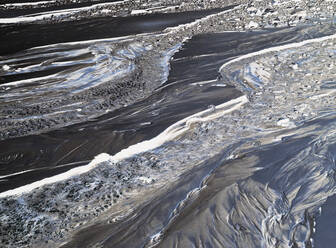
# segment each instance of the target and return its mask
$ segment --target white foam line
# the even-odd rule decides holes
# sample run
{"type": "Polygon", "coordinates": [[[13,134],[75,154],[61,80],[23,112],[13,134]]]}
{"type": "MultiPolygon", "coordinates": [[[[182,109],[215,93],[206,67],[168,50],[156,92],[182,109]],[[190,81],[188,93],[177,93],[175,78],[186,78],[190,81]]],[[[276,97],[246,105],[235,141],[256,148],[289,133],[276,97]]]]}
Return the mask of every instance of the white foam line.
{"type": "Polygon", "coordinates": [[[211,80],[201,81],[190,84],[196,86],[201,86],[206,84],[215,83],[219,81],[217,79],[213,79],[211,80]]]}
{"type": "Polygon", "coordinates": [[[334,34],[332,35],[323,37],[312,39],[307,40],[295,43],[292,43],[284,45],[273,47],[262,50],[244,55],[234,59],[224,64],[220,67],[220,71],[225,67],[229,65],[242,60],[245,59],[272,52],[285,50],[287,49],[294,48],[298,48],[309,44],[316,43],[332,39],[336,39],[336,34],[334,34]]]}
{"type": "Polygon", "coordinates": [[[95,167],[100,163],[107,161],[111,158],[111,156],[105,153],[101,154],[100,154],[93,159],[88,165],[84,166],[77,167],[66,172],[52,177],[46,178],[41,180],[21,187],[11,190],[0,193],[0,198],[2,198],[10,196],[17,195],[31,191],[44,185],[55,183],[64,180],[68,179],[73,176],[81,174],[89,171],[95,167]]]}
{"type": "Polygon", "coordinates": [[[316,99],[317,99],[329,96],[335,93],[336,93],[336,89],[332,89],[334,90],[330,90],[329,92],[322,94],[315,95],[310,98],[315,100],[316,99]]]}
{"type": "Polygon", "coordinates": [[[10,18],[0,18],[0,24],[7,24],[24,23],[37,21],[52,17],[61,17],[67,14],[72,14],[77,13],[83,11],[88,11],[93,10],[100,7],[106,7],[120,4],[121,3],[128,2],[126,1],[119,1],[117,2],[96,4],[91,6],[86,7],[69,9],[53,11],[48,12],[44,12],[38,15],[34,16],[25,16],[10,18]]]}
{"type": "Polygon", "coordinates": [[[153,139],[141,142],[131,146],[121,151],[112,157],[111,158],[112,162],[117,162],[121,160],[142,152],[154,149],[162,145],[168,141],[172,140],[186,132],[190,127],[193,123],[202,122],[208,121],[219,117],[229,113],[239,108],[243,105],[248,102],[247,96],[242,96],[222,104],[215,107],[215,111],[208,109],[190,116],[175,123],[153,139]]]}
{"type": "Polygon", "coordinates": [[[2,7],[10,7],[25,6],[32,6],[36,5],[45,4],[55,3],[57,1],[41,1],[37,2],[33,2],[17,3],[12,3],[8,4],[0,5],[2,7]]]}
{"type": "Polygon", "coordinates": [[[197,113],[179,121],[174,124],[157,136],[149,140],[144,141],[131,146],[121,151],[113,156],[103,153],[97,156],[87,165],[74,168],[64,173],[51,177],[11,190],[0,193],[0,198],[18,195],[29,192],[45,185],[54,183],[68,179],[82,174],[88,172],[104,162],[111,162],[116,163],[122,160],[147,151],[157,148],[165,143],[174,139],[187,131],[193,123],[208,121],[219,117],[238,109],[249,101],[246,96],[242,96],[219,105],[215,107],[215,110],[210,109],[197,113]]]}
{"type": "Polygon", "coordinates": [[[0,176],[0,179],[8,178],[8,177],[24,174],[35,170],[33,169],[29,169],[31,170],[27,170],[19,172],[6,175],[0,176]]]}
{"type": "Polygon", "coordinates": [[[52,48],[57,47],[61,45],[71,45],[69,46],[78,45],[87,45],[94,44],[98,42],[109,42],[122,41],[120,40],[127,42],[125,41],[130,41],[136,38],[144,36],[150,35],[150,33],[143,33],[141,34],[132,35],[110,38],[97,39],[81,41],[65,42],[53,44],[46,45],[34,47],[26,50],[30,51],[28,50],[32,51],[43,48],[52,48]]]}
{"type": "Polygon", "coordinates": [[[139,9],[141,10],[133,10],[131,11],[131,15],[135,15],[146,14],[151,13],[151,12],[145,9],[146,10],[142,9],[139,9]]]}
{"type": "MultiPolygon", "coordinates": [[[[66,51],[45,51],[42,58],[46,59],[59,57],[66,58],[72,58],[89,52],[90,51],[86,48],[79,49],[78,47],[78,49],[66,51]]],[[[10,63],[12,63],[11,64],[15,62],[19,63],[23,60],[33,59],[42,57],[41,56],[41,52],[37,54],[36,53],[32,54],[19,54],[19,56],[15,56],[15,58],[11,58],[14,56],[8,56],[0,57],[0,65],[7,67],[6,71],[7,71],[11,68],[5,64],[10,63]]],[[[25,51],[34,51],[34,49],[35,48],[40,48],[38,47],[37,47],[26,49],[25,51]]],[[[49,46],[56,45],[54,44],[53,44],[49,46]]],[[[62,44],[64,43],[60,43],[58,44],[62,44]]]]}
{"type": "MultiPolygon", "coordinates": [[[[2,83],[2,87],[17,86],[18,86],[30,83],[46,80],[52,78],[50,79],[55,79],[55,76],[56,75],[51,75],[47,76],[39,77],[35,78],[27,79],[16,81],[11,82],[3,84],[2,83]]],[[[0,95],[0,98],[5,98],[7,97],[6,95],[2,97],[0,95]]],[[[61,79],[63,78],[58,78],[56,77],[57,79],[61,79]]]]}

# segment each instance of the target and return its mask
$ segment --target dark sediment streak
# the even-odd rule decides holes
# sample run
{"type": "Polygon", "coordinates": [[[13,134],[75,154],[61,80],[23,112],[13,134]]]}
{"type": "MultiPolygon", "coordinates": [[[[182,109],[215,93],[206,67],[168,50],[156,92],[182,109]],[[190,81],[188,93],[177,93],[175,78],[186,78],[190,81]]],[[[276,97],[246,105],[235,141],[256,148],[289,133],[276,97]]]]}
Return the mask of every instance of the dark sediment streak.
{"type": "Polygon", "coordinates": [[[113,154],[131,145],[154,137],[175,122],[187,116],[205,109],[210,105],[217,105],[240,95],[241,93],[230,86],[223,87],[221,80],[216,80],[219,68],[223,63],[236,56],[252,52],[270,46],[290,42],[294,39],[301,39],[299,31],[292,29],[287,30],[278,30],[261,32],[212,34],[196,36],[184,45],[171,62],[171,69],[168,81],[148,98],[142,101],[110,113],[89,122],[78,124],[43,134],[23,137],[0,141],[1,159],[0,175],[7,175],[29,170],[33,171],[4,178],[0,183],[1,191],[5,191],[54,175],[64,172],[77,166],[86,164],[98,154],[105,152],[113,154]],[[213,82],[199,86],[205,80],[214,80],[213,82]],[[202,57],[198,55],[207,55],[202,57]]]}

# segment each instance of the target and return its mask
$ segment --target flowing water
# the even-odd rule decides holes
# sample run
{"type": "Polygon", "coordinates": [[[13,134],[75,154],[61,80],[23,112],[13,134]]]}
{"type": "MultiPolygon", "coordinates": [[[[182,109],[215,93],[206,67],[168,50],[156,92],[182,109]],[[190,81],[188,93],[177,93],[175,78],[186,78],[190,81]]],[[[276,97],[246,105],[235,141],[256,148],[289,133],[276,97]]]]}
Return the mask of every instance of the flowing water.
{"type": "MultiPolygon", "coordinates": [[[[203,10],[195,10],[194,5],[182,5],[179,13],[174,3],[149,3],[136,8],[130,3],[128,12],[121,14],[126,2],[104,1],[97,3],[84,1],[71,11],[72,5],[61,5],[56,8],[53,1],[34,4],[26,10],[24,4],[1,5],[0,69],[0,242],[5,247],[326,247],[335,240],[333,229],[335,193],[336,115],[334,106],[336,89],[336,41],[334,20],[324,12],[319,17],[311,7],[307,12],[291,11],[288,18],[281,3],[275,3],[271,9],[264,9],[261,16],[258,9],[238,2],[229,2],[224,6],[203,10]],[[101,12],[100,6],[114,6],[108,11],[101,12]],[[109,11],[114,11],[118,17],[105,17],[109,11]],[[78,14],[77,21],[67,21],[78,14]],[[265,18],[261,26],[259,16],[265,18]],[[164,13],[173,7],[173,13],[164,13]]],[[[326,8],[336,6],[331,2],[326,8]]]]}

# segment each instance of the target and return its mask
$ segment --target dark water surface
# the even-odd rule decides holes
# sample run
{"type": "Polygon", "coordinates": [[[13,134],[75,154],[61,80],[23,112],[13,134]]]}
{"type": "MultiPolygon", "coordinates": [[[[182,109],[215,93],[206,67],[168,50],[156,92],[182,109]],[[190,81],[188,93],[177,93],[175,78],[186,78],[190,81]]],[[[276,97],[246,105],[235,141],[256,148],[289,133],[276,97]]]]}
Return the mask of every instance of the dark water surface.
{"type": "Polygon", "coordinates": [[[188,23],[211,14],[217,13],[233,7],[227,7],[222,9],[215,9],[199,11],[195,11],[176,13],[154,14],[143,16],[117,17],[108,17],[66,22],[53,24],[31,24],[9,25],[0,25],[0,36],[2,37],[0,41],[0,56],[17,52],[28,48],[65,42],[81,41],[117,37],[163,30],[165,28],[175,26],[181,24],[188,23]],[[56,35],[59,31],[62,35],[56,35]]]}
{"type": "Polygon", "coordinates": [[[314,236],[314,243],[315,247],[327,247],[331,244],[334,244],[336,241],[335,233],[336,223],[336,211],[335,207],[336,201],[336,196],[329,197],[325,204],[321,209],[322,211],[321,215],[317,218],[316,225],[316,232],[314,236]]]}
{"type": "Polygon", "coordinates": [[[231,86],[227,86],[218,78],[218,69],[225,62],[239,55],[245,54],[275,45],[290,42],[294,39],[301,39],[300,30],[277,30],[261,32],[212,34],[196,36],[184,44],[182,48],[171,61],[171,68],[168,80],[164,85],[156,90],[153,95],[142,101],[110,113],[91,121],[79,124],[42,134],[16,138],[0,141],[1,158],[2,162],[0,170],[2,177],[0,191],[12,189],[40,179],[61,173],[77,166],[86,164],[98,154],[103,152],[114,154],[131,145],[156,136],[166,128],[177,121],[207,108],[211,105],[218,105],[242,94],[231,86]],[[207,83],[202,83],[210,80],[214,81],[207,83]]]}
{"type": "MultiPolygon", "coordinates": [[[[336,143],[335,82],[335,24],[267,29],[256,31],[209,33],[195,35],[176,45],[172,36],[159,32],[169,27],[186,28],[179,26],[234,7],[230,6],[220,9],[122,17],[95,18],[52,24],[40,24],[0,25],[0,186],[0,244],[27,247],[31,244],[44,244],[37,247],[53,247],[57,245],[65,248],[86,247],[232,247],[298,248],[329,247],[335,242],[336,143]],[[154,143],[165,134],[164,142],[148,150],[146,140],[154,143]],[[10,191],[26,185],[26,193],[17,195],[10,191]],[[202,114],[178,124],[172,124],[205,110],[202,114]],[[27,184],[41,181],[47,184],[31,187],[27,184]],[[45,180],[58,175],[62,177],[50,183],[45,180]],[[138,147],[132,152],[132,146],[139,143],[146,148],[138,147]],[[127,156],[118,155],[123,149],[127,156]],[[163,36],[168,39],[157,44],[163,36]],[[69,170],[76,168],[87,172],[69,170]]],[[[55,7],[24,10],[0,10],[0,18],[39,13],[43,11],[90,6],[92,1],[55,7]]]]}

